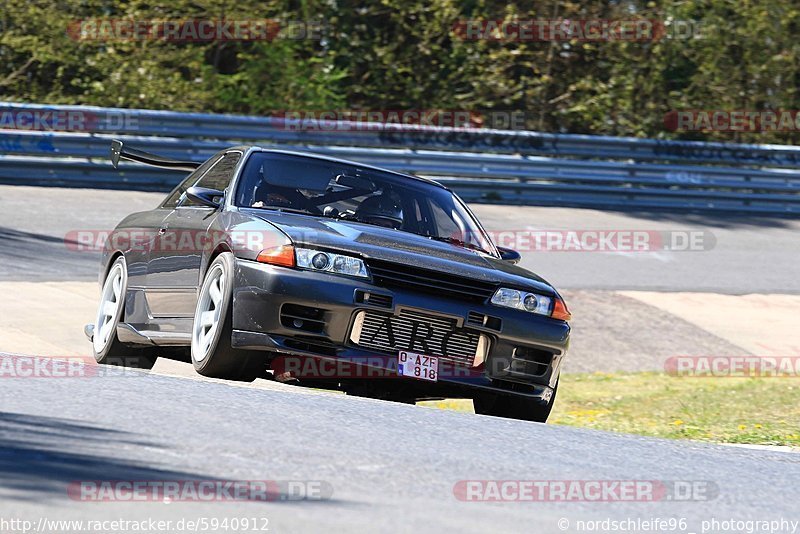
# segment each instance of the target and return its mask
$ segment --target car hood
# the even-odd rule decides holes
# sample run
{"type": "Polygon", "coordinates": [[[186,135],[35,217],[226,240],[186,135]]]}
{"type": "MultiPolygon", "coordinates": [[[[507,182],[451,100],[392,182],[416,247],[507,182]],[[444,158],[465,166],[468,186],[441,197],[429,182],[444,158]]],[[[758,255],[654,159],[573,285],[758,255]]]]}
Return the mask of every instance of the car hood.
{"type": "Polygon", "coordinates": [[[534,273],[505,261],[455,245],[437,241],[411,233],[350,221],[344,221],[277,211],[247,210],[249,214],[272,224],[289,236],[296,246],[316,247],[358,255],[364,258],[388,261],[420,268],[452,273],[457,276],[534,290],[550,294],[558,294],[550,284],[534,273]]]}

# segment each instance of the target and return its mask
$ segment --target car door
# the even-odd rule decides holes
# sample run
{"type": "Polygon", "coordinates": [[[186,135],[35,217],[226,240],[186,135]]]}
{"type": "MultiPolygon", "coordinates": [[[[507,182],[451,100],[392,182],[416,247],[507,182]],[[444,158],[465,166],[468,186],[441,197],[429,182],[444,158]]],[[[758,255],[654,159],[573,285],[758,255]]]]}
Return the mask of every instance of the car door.
{"type": "Polygon", "coordinates": [[[186,190],[201,177],[219,155],[215,155],[191,173],[177,186],[170,193],[158,207],[150,211],[138,213],[134,220],[120,228],[131,244],[130,250],[126,252],[126,260],[128,264],[128,286],[129,290],[146,292],[150,259],[157,246],[158,232],[164,221],[180,203],[184,196],[186,190]]]}
{"type": "MultiPolygon", "coordinates": [[[[163,220],[152,252],[148,261],[147,284],[148,303],[151,314],[154,318],[188,318],[193,316],[196,300],[203,254],[207,241],[207,231],[220,210],[196,202],[183,195],[178,205],[163,220]]],[[[241,151],[230,151],[219,155],[192,185],[212,189],[225,190],[229,185],[242,155],[241,151]]]]}

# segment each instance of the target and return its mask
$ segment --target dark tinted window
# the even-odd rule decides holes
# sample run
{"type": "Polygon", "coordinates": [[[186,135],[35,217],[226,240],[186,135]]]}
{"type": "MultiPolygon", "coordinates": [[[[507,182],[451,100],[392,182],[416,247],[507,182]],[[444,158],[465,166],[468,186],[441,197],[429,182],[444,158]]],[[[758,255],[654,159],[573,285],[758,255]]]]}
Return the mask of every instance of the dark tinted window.
{"type": "Polygon", "coordinates": [[[217,162],[195,185],[202,187],[224,191],[229,185],[233,175],[236,166],[241,158],[241,153],[233,152],[224,155],[222,159],[217,162]]]}
{"type": "MultiPolygon", "coordinates": [[[[241,153],[236,152],[232,152],[225,155],[220,159],[206,172],[200,178],[196,183],[192,184],[196,186],[223,191],[229,186],[236,166],[241,158],[241,153]]],[[[196,206],[203,205],[187,198],[180,206],[196,206]]]]}
{"type": "Polygon", "coordinates": [[[245,165],[235,196],[235,204],[243,207],[284,210],[315,216],[385,227],[446,241],[494,254],[494,247],[477,222],[452,193],[438,186],[387,172],[336,161],[293,155],[264,152],[252,154],[245,165]]]}
{"type": "Polygon", "coordinates": [[[177,207],[185,191],[191,186],[217,161],[219,156],[215,155],[209,159],[185,178],[181,184],[172,191],[162,205],[165,207],[172,208],[177,207]]]}

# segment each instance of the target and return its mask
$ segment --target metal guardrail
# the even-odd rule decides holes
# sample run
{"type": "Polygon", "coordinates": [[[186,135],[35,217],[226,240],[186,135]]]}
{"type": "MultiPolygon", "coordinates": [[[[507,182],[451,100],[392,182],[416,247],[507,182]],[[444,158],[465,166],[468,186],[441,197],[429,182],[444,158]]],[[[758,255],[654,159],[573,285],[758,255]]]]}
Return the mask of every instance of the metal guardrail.
{"type": "Polygon", "coordinates": [[[84,133],[0,130],[0,182],[15,183],[166,190],[179,181],[182,173],[151,169],[130,163],[115,172],[107,162],[110,140],[117,137],[138,148],[182,159],[202,160],[224,147],[242,143],[325,154],[432,177],[450,186],[468,201],[599,207],[698,209],[800,214],[800,147],[667,141],[596,136],[543,134],[536,132],[474,130],[377,125],[367,131],[347,130],[365,126],[345,123],[315,123],[320,129],[313,131],[299,129],[296,121],[270,118],[74,106],[49,106],[0,103],[0,113],[45,112],[77,113],[91,132],[84,133]]]}

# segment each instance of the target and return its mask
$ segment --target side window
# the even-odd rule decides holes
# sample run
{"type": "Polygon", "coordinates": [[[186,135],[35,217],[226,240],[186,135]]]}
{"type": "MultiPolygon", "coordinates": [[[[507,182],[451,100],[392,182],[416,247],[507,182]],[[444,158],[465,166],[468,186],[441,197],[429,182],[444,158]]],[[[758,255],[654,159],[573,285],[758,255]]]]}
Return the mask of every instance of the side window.
{"type": "Polygon", "coordinates": [[[221,191],[226,189],[230,183],[236,166],[241,158],[241,153],[233,152],[224,155],[195,185],[202,187],[219,190],[221,191]]]}
{"type": "Polygon", "coordinates": [[[177,207],[185,191],[197,181],[198,177],[202,176],[219,158],[216,155],[210,158],[199,167],[189,174],[170,194],[162,204],[163,207],[169,208],[173,208],[177,207]]]}
{"type": "MultiPolygon", "coordinates": [[[[236,166],[243,155],[238,152],[232,152],[226,154],[221,158],[195,183],[193,185],[201,187],[223,191],[229,186],[236,166]]],[[[189,199],[185,199],[181,206],[195,206],[200,204],[193,202],[189,199]]]]}

